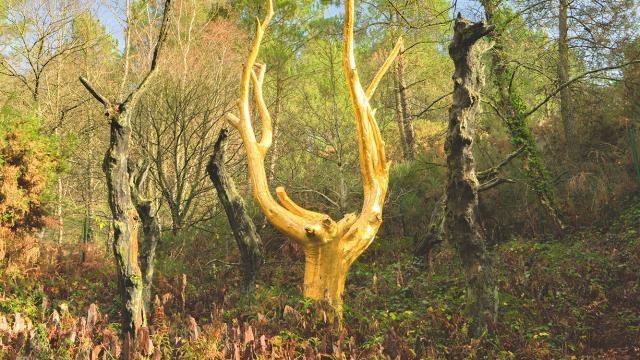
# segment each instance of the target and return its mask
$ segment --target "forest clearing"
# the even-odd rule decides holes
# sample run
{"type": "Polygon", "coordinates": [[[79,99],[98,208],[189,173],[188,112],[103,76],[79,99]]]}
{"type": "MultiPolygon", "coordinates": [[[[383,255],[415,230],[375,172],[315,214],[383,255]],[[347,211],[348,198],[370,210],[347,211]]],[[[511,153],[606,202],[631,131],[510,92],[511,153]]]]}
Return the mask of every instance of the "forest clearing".
{"type": "Polygon", "coordinates": [[[636,125],[640,125],[640,4],[634,0],[234,0],[2,0],[0,8],[0,359],[640,359],[640,165],[636,125]]]}

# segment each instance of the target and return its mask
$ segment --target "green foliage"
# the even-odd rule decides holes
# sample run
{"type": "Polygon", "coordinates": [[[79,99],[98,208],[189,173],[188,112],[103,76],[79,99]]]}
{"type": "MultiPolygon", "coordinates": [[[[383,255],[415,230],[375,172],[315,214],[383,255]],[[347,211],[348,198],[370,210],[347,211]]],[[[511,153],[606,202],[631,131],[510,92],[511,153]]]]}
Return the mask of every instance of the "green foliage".
{"type": "Polygon", "coordinates": [[[428,221],[430,214],[443,192],[444,184],[445,168],[435,164],[433,157],[421,153],[416,160],[402,162],[394,164],[390,170],[388,204],[386,211],[386,217],[392,219],[399,218],[405,225],[414,226],[409,232],[412,236],[415,232],[423,231],[425,225],[428,221]]]}
{"type": "Polygon", "coordinates": [[[41,228],[44,224],[46,213],[46,203],[50,198],[50,188],[59,170],[59,155],[57,151],[58,140],[45,135],[42,126],[42,120],[34,115],[23,114],[5,104],[0,110],[0,258],[4,266],[8,265],[5,260],[11,261],[15,264],[19,264],[23,261],[32,261],[34,245],[29,236],[32,231],[41,228]],[[5,256],[14,257],[6,260],[5,256]]]}

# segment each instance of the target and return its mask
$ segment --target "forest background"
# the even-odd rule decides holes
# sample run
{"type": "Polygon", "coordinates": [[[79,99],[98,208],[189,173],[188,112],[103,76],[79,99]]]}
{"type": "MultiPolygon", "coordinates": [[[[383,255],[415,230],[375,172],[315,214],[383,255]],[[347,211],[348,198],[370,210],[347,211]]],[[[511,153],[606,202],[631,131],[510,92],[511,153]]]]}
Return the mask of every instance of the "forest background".
{"type": "MultiPolygon", "coordinates": [[[[334,324],[323,305],[302,297],[304,250],[270,225],[253,199],[242,140],[224,118],[236,109],[242,68],[255,35],[255,17],[264,19],[266,8],[262,1],[173,0],[167,17],[164,1],[5,0],[0,6],[0,326],[0,352],[10,357],[20,354],[43,358],[142,356],[172,358],[314,358],[323,355],[344,358],[483,358],[638,357],[640,344],[640,247],[639,165],[636,133],[640,117],[640,48],[638,4],[635,0],[478,0],[369,0],[356,2],[355,50],[359,74],[368,84],[401,36],[404,46],[372,98],[388,159],[392,161],[381,226],[375,240],[349,270],[344,297],[344,318],[334,324]],[[449,241],[441,209],[446,198],[448,166],[445,146],[454,91],[454,64],[448,53],[458,12],[470,19],[496,26],[477,46],[483,50],[481,73],[485,78],[472,135],[479,187],[477,217],[488,265],[493,267],[497,314],[478,337],[469,310],[469,279],[459,248],[449,241]],[[118,99],[146,84],[129,113],[131,122],[130,164],[143,164],[145,171],[134,189],[150,206],[160,232],[151,262],[148,328],[132,342],[121,336],[123,310],[113,249],[114,225],[102,163],[111,138],[104,110],[78,78],[83,77],[105,98],[118,99]],[[260,241],[259,265],[247,294],[247,264],[234,240],[233,226],[206,169],[222,128],[230,129],[224,164],[243,199],[260,241]],[[161,54],[155,54],[164,18],[168,22],[161,54]],[[156,74],[147,84],[144,80],[157,61],[156,74]]],[[[358,211],[363,199],[353,107],[342,66],[344,10],[341,0],[278,0],[257,60],[267,66],[262,89],[273,123],[273,143],[264,163],[271,190],[283,185],[298,204],[333,216],[358,211]]]]}

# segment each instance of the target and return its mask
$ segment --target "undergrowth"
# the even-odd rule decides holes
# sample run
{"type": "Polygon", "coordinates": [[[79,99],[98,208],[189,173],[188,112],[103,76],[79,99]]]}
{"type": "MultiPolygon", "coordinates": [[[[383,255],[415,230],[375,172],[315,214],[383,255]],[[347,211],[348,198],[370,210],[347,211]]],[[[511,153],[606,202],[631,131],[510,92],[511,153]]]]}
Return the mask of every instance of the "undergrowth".
{"type": "MultiPolygon", "coordinates": [[[[494,251],[500,303],[499,319],[491,328],[493,333],[479,339],[468,337],[467,324],[463,315],[464,284],[455,258],[446,246],[435,255],[432,272],[425,272],[420,263],[410,256],[410,239],[379,238],[350,271],[345,300],[344,328],[340,329],[329,321],[323,306],[301,297],[299,287],[285,284],[299,284],[303,269],[295,250],[275,266],[266,264],[252,304],[236,307],[240,279],[237,268],[230,262],[192,267],[198,270],[188,274],[189,283],[183,310],[177,281],[182,275],[165,271],[170,267],[161,263],[171,261],[174,269],[188,269],[177,265],[179,257],[162,257],[159,267],[165,269],[156,289],[158,296],[147,344],[138,344],[138,350],[150,358],[221,359],[317,358],[392,359],[469,359],[638,358],[640,342],[640,276],[637,270],[640,266],[640,207],[634,206],[625,211],[606,232],[583,228],[561,239],[539,240],[514,239],[495,246],[494,251]]],[[[83,358],[93,353],[98,358],[113,358],[126,347],[118,335],[118,303],[111,269],[103,259],[79,267],[71,258],[57,268],[44,267],[28,275],[4,273],[0,285],[0,329],[3,358],[15,358],[20,355],[36,359],[83,358]],[[91,315],[90,304],[97,304],[100,316],[91,315]],[[16,329],[16,322],[25,321],[16,329]]]]}

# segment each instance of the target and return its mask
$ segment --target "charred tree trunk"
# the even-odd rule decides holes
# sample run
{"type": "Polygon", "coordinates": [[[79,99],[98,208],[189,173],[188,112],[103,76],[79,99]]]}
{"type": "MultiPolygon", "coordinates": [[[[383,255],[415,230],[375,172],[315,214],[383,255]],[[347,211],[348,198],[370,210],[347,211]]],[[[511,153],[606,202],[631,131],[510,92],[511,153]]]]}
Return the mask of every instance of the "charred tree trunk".
{"type": "Polygon", "coordinates": [[[214,150],[207,167],[207,172],[217,191],[218,197],[224,208],[241,256],[241,261],[243,274],[242,300],[251,302],[259,269],[263,261],[261,249],[262,243],[252,219],[247,213],[245,204],[243,199],[237,190],[234,181],[227,171],[225,163],[228,133],[227,129],[222,129],[214,146],[214,150]]]}
{"type": "Polygon", "coordinates": [[[148,171],[148,166],[145,162],[144,164],[129,164],[129,170],[131,194],[132,201],[135,207],[142,225],[142,238],[141,247],[138,258],[142,280],[142,299],[144,311],[147,317],[151,314],[151,302],[153,297],[152,290],[156,250],[159,243],[161,234],[159,222],[156,216],[157,210],[152,201],[145,198],[142,194],[141,188],[146,178],[148,171]]]}
{"type": "Polygon", "coordinates": [[[123,306],[122,321],[124,337],[132,340],[136,344],[136,336],[139,328],[146,325],[146,317],[143,304],[143,277],[138,258],[139,254],[138,239],[139,216],[132,199],[128,166],[131,135],[131,119],[130,112],[135,106],[140,96],[146,89],[149,83],[158,72],[159,55],[167,36],[171,5],[171,0],[165,0],[165,7],[157,43],[154,50],[149,71],[135,89],[122,101],[110,101],[93,87],[87,79],[80,77],[80,81],[85,88],[104,108],[104,114],[110,125],[110,143],[103,162],[103,169],[106,175],[106,181],[108,192],[108,202],[113,216],[113,250],[116,263],[120,296],[123,306]]]}
{"type": "Polygon", "coordinates": [[[131,135],[128,111],[118,111],[110,116],[110,144],[104,160],[103,169],[107,177],[108,201],[113,216],[114,234],[113,249],[117,267],[119,290],[124,309],[122,316],[123,332],[131,334],[133,338],[138,328],[145,325],[145,318],[142,297],[142,274],[138,262],[138,214],[132,202],[130,189],[128,167],[129,148],[131,135]]]}
{"type": "Polygon", "coordinates": [[[453,103],[449,111],[449,122],[445,148],[447,155],[448,176],[447,178],[445,226],[448,238],[460,257],[466,277],[466,312],[471,321],[470,331],[473,336],[480,336],[487,331],[487,322],[494,318],[496,302],[494,292],[495,282],[493,277],[491,261],[485,247],[485,242],[477,219],[478,207],[478,191],[479,183],[476,175],[475,162],[472,151],[475,121],[475,116],[480,106],[480,91],[484,84],[483,69],[480,59],[483,50],[475,44],[493,30],[495,26],[487,26],[483,23],[473,23],[465,19],[459,14],[455,22],[453,40],[449,47],[449,53],[455,65],[453,103]]]}

